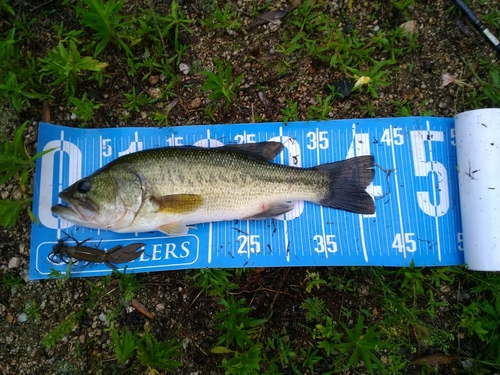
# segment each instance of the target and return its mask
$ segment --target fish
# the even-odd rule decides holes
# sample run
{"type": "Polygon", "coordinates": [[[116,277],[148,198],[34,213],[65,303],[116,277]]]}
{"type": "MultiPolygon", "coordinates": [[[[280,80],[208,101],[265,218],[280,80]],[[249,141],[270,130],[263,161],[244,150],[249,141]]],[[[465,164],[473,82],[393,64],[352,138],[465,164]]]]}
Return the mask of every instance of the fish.
{"type": "Polygon", "coordinates": [[[176,236],[187,234],[192,225],[209,222],[265,219],[275,217],[293,210],[295,201],[308,201],[323,206],[358,214],[373,214],[375,210],[374,199],[365,189],[372,183],[375,172],[373,155],[360,156],[307,168],[303,168],[273,163],[272,161],[284,148],[282,142],[264,142],[227,145],[215,148],[186,146],[155,148],[127,154],[110,162],[90,175],[77,181],[59,193],[59,197],[68,205],[57,204],[51,207],[52,213],[77,225],[123,233],[132,233],[157,231],[176,236]]]}

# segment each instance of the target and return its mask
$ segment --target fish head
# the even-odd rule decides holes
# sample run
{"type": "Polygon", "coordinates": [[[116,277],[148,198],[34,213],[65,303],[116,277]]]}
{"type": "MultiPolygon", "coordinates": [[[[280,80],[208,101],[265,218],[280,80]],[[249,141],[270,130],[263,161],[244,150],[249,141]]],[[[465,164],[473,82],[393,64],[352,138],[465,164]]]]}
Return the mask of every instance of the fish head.
{"type": "Polygon", "coordinates": [[[52,212],[58,216],[71,222],[82,226],[99,229],[123,229],[130,225],[135,218],[137,212],[142,204],[142,191],[141,180],[136,174],[124,171],[117,172],[101,170],[85,178],[81,179],[59,193],[59,197],[66,202],[68,206],[56,205],[51,208],[52,212]]]}

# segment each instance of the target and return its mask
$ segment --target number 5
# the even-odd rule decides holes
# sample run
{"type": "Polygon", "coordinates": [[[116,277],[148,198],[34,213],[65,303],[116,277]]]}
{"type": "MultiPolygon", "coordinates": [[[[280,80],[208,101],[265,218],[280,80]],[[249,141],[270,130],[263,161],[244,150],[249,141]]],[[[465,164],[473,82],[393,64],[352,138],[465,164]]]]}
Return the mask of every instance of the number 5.
{"type": "Polygon", "coordinates": [[[417,192],[417,198],[418,204],[424,213],[430,216],[437,217],[445,215],[449,208],[449,197],[447,172],[443,164],[432,160],[432,142],[444,142],[443,132],[426,130],[420,130],[418,131],[411,131],[411,138],[413,158],[416,177],[427,177],[431,172],[432,184],[434,191],[434,200],[432,200],[428,191],[421,191],[417,192]],[[427,160],[425,142],[428,142],[429,148],[430,160],[427,160]],[[434,180],[437,178],[437,188],[434,180]],[[439,197],[439,203],[437,203],[439,197]]]}

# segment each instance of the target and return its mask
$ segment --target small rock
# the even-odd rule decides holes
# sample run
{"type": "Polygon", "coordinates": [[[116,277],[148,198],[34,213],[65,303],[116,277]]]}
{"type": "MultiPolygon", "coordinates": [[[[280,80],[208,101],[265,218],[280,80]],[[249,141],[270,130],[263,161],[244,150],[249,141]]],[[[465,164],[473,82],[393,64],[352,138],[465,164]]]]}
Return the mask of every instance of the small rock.
{"type": "Polygon", "coordinates": [[[2,191],[0,195],[2,199],[7,199],[9,195],[9,192],[4,190],[5,191],[2,191]]]}
{"type": "Polygon", "coordinates": [[[190,70],[189,64],[188,66],[186,63],[180,63],[179,65],[179,69],[182,73],[186,75],[189,74],[190,70]]]}
{"type": "Polygon", "coordinates": [[[164,310],[165,309],[165,305],[164,303],[161,303],[157,304],[155,309],[159,312],[164,310]]]}
{"type": "Polygon", "coordinates": [[[106,320],[106,315],[103,313],[102,312],[99,316],[99,320],[101,320],[103,322],[107,321],[106,320]]]}
{"type": "Polygon", "coordinates": [[[161,94],[161,92],[160,88],[154,87],[153,88],[149,88],[147,91],[148,95],[152,98],[155,99],[159,98],[161,94]]]}
{"type": "Polygon", "coordinates": [[[196,109],[200,107],[202,103],[202,102],[201,98],[195,98],[192,102],[188,104],[188,108],[191,109],[196,109]]]}
{"type": "Polygon", "coordinates": [[[380,26],[378,25],[376,25],[373,29],[374,32],[376,32],[380,30],[380,26]]]}
{"type": "Polygon", "coordinates": [[[369,293],[369,289],[367,285],[361,285],[358,289],[360,295],[363,296],[367,296],[369,293]]]}
{"type": "Polygon", "coordinates": [[[302,3],[302,1],[300,0],[287,0],[287,2],[289,6],[291,9],[292,10],[299,7],[302,3]]]}
{"type": "Polygon", "coordinates": [[[146,119],[148,115],[145,111],[141,111],[141,112],[140,114],[142,119],[146,119]]]}
{"type": "Polygon", "coordinates": [[[76,120],[78,117],[76,113],[71,113],[70,118],[72,120],[76,120]]]}
{"type": "Polygon", "coordinates": [[[151,85],[155,85],[158,81],[159,80],[159,76],[153,75],[152,74],[149,78],[149,82],[151,85]]]}
{"type": "MultiPolygon", "coordinates": [[[[24,304],[22,298],[17,297],[13,297],[10,301],[11,302],[10,307],[16,309],[20,309],[24,304]]],[[[13,296],[18,294],[18,288],[16,287],[14,288],[12,288],[12,294],[13,296]]]]}
{"type": "Polygon", "coordinates": [[[10,259],[8,264],[8,268],[11,269],[19,268],[21,261],[22,260],[18,257],[14,257],[10,259]]]}
{"type": "Polygon", "coordinates": [[[462,366],[465,368],[472,368],[474,364],[474,362],[472,360],[468,359],[461,361],[462,366]]]}
{"type": "Polygon", "coordinates": [[[19,314],[18,317],[18,321],[22,323],[26,321],[27,319],[27,314],[23,312],[24,313],[19,314]]]}
{"type": "Polygon", "coordinates": [[[31,284],[35,284],[39,283],[39,280],[30,280],[29,275],[29,269],[27,268],[25,268],[20,275],[23,280],[26,284],[31,283],[31,284]]]}
{"type": "Polygon", "coordinates": [[[14,319],[13,315],[9,312],[8,314],[7,312],[6,318],[7,322],[12,323],[14,319]]]}
{"type": "Polygon", "coordinates": [[[267,25],[268,30],[271,32],[275,32],[280,29],[281,24],[281,20],[275,20],[267,25]]]}
{"type": "Polygon", "coordinates": [[[13,193],[12,195],[15,200],[19,200],[22,199],[23,195],[22,191],[20,189],[16,189],[13,193]]]}
{"type": "Polygon", "coordinates": [[[416,21],[412,20],[411,20],[399,25],[408,33],[413,34],[417,32],[417,26],[416,21]]]}
{"type": "Polygon", "coordinates": [[[21,243],[19,247],[19,250],[21,254],[26,256],[29,255],[30,249],[29,250],[29,245],[25,243],[21,243]]]}

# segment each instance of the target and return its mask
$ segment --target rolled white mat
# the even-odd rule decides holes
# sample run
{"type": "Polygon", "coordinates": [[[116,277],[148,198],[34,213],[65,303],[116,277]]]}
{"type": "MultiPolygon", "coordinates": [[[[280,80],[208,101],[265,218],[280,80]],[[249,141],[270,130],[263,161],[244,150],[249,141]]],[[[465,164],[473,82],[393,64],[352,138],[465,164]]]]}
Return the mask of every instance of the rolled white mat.
{"type": "Polygon", "coordinates": [[[463,237],[463,246],[465,262],[471,270],[490,271],[500,271],[500,108],[466,111],[455,116],[456,147],[458,166],[458,176],[463,237]]]}

